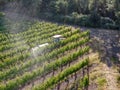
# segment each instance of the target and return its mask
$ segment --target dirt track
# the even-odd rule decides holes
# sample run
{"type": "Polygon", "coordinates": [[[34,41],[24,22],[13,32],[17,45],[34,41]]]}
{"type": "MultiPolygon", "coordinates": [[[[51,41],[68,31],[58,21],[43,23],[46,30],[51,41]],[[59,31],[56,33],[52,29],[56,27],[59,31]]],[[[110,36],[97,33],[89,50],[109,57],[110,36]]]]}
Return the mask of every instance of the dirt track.
{"type": "MultiPolygon", "coordinates": [[[[102,55],[104,60],[106,60],[106,64],[107,63],[109,67],[113,65],[112,64],[110,60],[113,59],[117,60],[118,62],[115,63],[115,64],[119,62],[120,62],[120,31],[116,30],[112,30],[98,29],[93,29],[91,28],[89,29],[91,33],[91,38],[93,39],[97,39],[99,43],[93,43],[97,45],[99,46],[97,46],[99,50],[103,50],[101,54],[105,53],[103,54],[105,55],[102,55]]],[[[82,28],[82,30],[85,30],[89,28],[87,28],[82,28]]]]}

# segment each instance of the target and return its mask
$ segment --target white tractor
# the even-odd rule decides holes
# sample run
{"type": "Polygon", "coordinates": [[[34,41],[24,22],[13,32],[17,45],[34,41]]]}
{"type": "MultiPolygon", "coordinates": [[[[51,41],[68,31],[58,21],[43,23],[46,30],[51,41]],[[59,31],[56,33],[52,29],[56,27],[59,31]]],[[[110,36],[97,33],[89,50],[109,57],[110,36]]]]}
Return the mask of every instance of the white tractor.
{"type": "MultiPolygon", "coordinates": [[[[32,49],[32,53],[34,57],[36,57],[44,54],[48,51],[45,51],[47,47],[49,44],[50,43],[44,43],[46,44],[42,44],[37,46],[33,48],[32,49]]],[[[66,39],[62,37],[64,36],[60,35],[54,35],[53,38],[53,42],[56,43],[61,42],[59,41],[66,39]]]]}
{"type": "Polygon", "coordinates": [[[55,43],[61,42],[59,41],[66,39],[62,37],[64,36],[60,35],[55,35],[54,34],[53,39],[55,43]]]}
{"type": "Polygon", "coordinates": [[[37,46],[33,48],[32,49],[32,53],[34,57],[36,57],[40,55],[44,54],[46,47],[50,44],[46,43],[44,44],[42,44],[37,46]]]}

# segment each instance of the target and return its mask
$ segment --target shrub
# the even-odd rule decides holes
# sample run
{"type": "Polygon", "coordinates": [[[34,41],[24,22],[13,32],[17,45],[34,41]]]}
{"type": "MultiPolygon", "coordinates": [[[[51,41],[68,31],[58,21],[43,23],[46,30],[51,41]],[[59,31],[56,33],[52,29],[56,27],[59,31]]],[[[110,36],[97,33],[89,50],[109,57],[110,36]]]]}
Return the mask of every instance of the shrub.
{"type": "Polygon", "coordinates": [[[65,18],[65,16],[61,15],[54,15],[53,21],[62,22],[64,22],[65,18]]]}
{"type": "Polygon", "coordinates": [[[117,76],[117,82],[120,83],[120,76],[117,76]]]}
{"type": "Polygon", "coordinates": [[[118,29],[118,27],[115,23],[115,21],[114,21],[108,17],[102,17],[101,20],[101,26],[102,28],[111,29],[118,29]]]}
{"type": "Polygon", "coordinates": [[[89,18],[89,15],[83,15],[77,19],[77,24],[81,26],[85,26],[90,27],[91,25],[90,21],[89,20],[90,16],[89,18]]]}
{"type": "Polygon", "coordinates": [[[90,18],[89,19],[91,23],[91,27],[99,27],[100,26],[101,16],[96,12],[94,12],[90,14],[90,18]]]}
{"type": "Polygon", "coordinates": [[[66,15],[68,16],[65,16],[65,19],[67,23],[72,24],[73,24],[75,20],[74,17],[70,16],[66,15]]]}
{"type": "Polygon", "coordinates": [[[102,17],[101,20],[101,26],[103,26],[107,23],[111,24],[115,24],[115,22],[111,19],[108,17],[102,17]]]}
{"type": "Polygon", "coordinates": [[[98,78],[97,82],[99,86],[104,86],[106,83],[107,82],[105,78],[98,78]]]}
{"type": "Polygon", "coordinates": [[[77,25],[90,27],[91,25],[90,21],[89,20],[89,15],[85,15],[79,14],[75,12],[74,12],[70,15],[65,17],[67,23],[72,24],[76,24],[77,25]]]}
{"type": "Polygon", "coordinates": [[[80,16],[81,15],[76,12],[74,12],[70,15],[72,22],[71,20],[72,23],[77,24],[78,22],[78,20],[80,16]]]}
{"type": "Polygon", "coordinates": [[[5,14],[1,12],[0,13],[0,31],[4,29],[5,29],[4,26],[4,18],[5,14]]]}
{"type": "Polygon", "coordinates": [[[120,10],[117,14],[116,12],[117,21],[116,19],[116,24],[119,28],[120,31],[120,10]]]}
{"type": "Polygon", "coordinates": [[[89,84],[89,80],[87,76],[85,76],[80,82],[80,88],[87,88],[89,84]]]}
{"type": "Polygon", "coordinates": [[[3,25],[4,17],[5,14],[1,12],[0,13],[0,26],[2,26],[3,25]]]}
{"type": "Polygon", "coordinates": [[[106,23],[104,27],[104,28],[109,29],[118,29],[118,26],[114,24],[106,23]]]}
{"type": "Polygon", "coordinates": [[[5,16],[6,15],[2,12],[0,12],[0,18],[5,16]]]}

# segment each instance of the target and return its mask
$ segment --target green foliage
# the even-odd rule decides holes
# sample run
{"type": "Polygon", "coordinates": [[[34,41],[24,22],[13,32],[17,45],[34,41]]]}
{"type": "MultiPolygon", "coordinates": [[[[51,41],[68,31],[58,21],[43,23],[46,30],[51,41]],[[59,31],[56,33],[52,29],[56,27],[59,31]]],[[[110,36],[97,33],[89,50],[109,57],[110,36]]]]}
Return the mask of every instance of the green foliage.
{"type": "Polygon", "coordinates": [[[89,19],[90,19],[90,16],[88,15],[81,15],[78,20],[78,23],[77,24],[81,26],[90,27],[91,25],[91,23],[89,19]]]}
{"type": "MultiPolygon", "coordinates": [[[[1,81],[0,86],[0,90],[16,90],[23,86],[27,83],[35,80],[38,76],[41,77],[44,75],[46,75],[54,70],[57,70],[63,66],[76,60],[81,56],[85,54],[89,51],[90,47],[89,46],[85,46],[75,52],[74,50],[79,47],[86,44],[89,40],[88,35],[89,35],[89,31],[82,32],[78,29],[73,30],[71,27],[62,26],[58,26],[57,24],[48,23],[46,22],[42,22],[40,23],[38,22],[36,23],[30,27],[28,31],[18,33],[14,34],[10,33],[0,33],[0,46],[1,44],[0,51],[1,51],[0,56],[0,81],[1,81]],[[35,47],[39,44],[44,43],[49,41],[49,45],[45,50],[44,54],[39,56],[39,55],[34,58],[32,54],[33,54],[30,48],[34,47],[35,47]],[[56,44],[57,43],[53,43],[51,38],[48,37],[50,37],[57,34],[59,34],[66,38],[63,40],[56,44]],[[73,49],[73,52],[63,55],[66,52],[72,51],[73,49]],[[4,83],[4,81],[8,82],[6,84],[2,83],[3,80],[4,83]],[[36,67],[37,65],[37,68],[33,69],[32,67],[36,67]],[[57,60],[55,59],[59,56],[60,56],[57,60]],[[28,46],[28,44],[31,46],[31,47],[28,46]],[[32,73],[31,71],[31,67],[32,69],[32,73]],[[3,52],[6,51],[7,49],[7,52],[3,52]],[[11,38],[13,39],[8,39],[11,38]]],[[[66,75],[71,74],[78,70],[81,66],[81,68],[88,64],[88,60],[85,61],[85,62],[79,65],[74,67],[75,68],[77,68],[72,73],[73,69],[71,69],[62,74],[58,77],[64,80],[65,77],[66,79],[66,75]]],[[[55,79],[53,78],[47,82],[48,84],[44,87],[48,87],[51,86],[60,81],[60,79],[55,79]]]]}
{"type": "Polygon", "coordinates": [[[89,19],[91,23],[92,27],[96,27],[100,26],[100,22],[101,18],[99,14],[95,11],[96,12],[92,12],[91,16],[90,14],[90,19],[89,19]]]}
{"type": "Polygon", "coordinates": [[[6,15],[2,12],[0,12],[0,18],[4,17],[6,15]]]}
{"type": "Polygon", "coordinates": [[[77,8],[75,0],[68,0],[68,13],[70,13],[70,14],[77,11],[77,8]]]}
{"type": "Polygon", "coordinates": [[[68,6],[68,2],[65,0],[57,0],[55,4],[56,12],[57,13],[61,14],[61,13],[65,15],[66,14],[66,10],[68,6]]]}
{"type": "Polygon", "coordinates": [[[120,31],[120,10],[117,14],[116,12],[117,20],[116,21],[116,25],[118,25],[120,31]]]}
{"type": "Polygon", "coordinates": [[[85,88],[89,86],[89,80],[87,76],[86,76],[81,80],[80,81],[80,88],[85,88]]]}
{"type": "MultiPolygon", "coordinates": [[[[6,87],[2,86],[6,89],[4,90],[10,90],[8,89],[12,90],[16,89],[20,86],[18,85],[23,85],[32,79],[36,78],[35,77],[44,75],[45,73],[49,73],[54,67],[54,71],[55,70],[61,66],[62,65],[66,64],[71,61],[72,61],[79,56],[84,54],[84,53],[89,51],[89,48],[87,47],[85,48],[81,51],[81,50],[75,53],[73,53],[73,55],[76,54],[78,54],[74,57],[73,58],[72,54],[64,57],[59,60],[57,60],[53,62],[48,64],[43,68],[41,68],[41,67],[36,70],[32,73],[30,74],[31,73],[26,73],[22,75],[22,76],[9,81],[10,82],[8,82],[6,87]]],[[[76,66],[72,66],[73,69],[75,69],[71,71],[71,68],[66,69],[68,70],[69,70],[67,74],[66,72],[68,71],[65,70],[65,72],[60,74],[60,75],[57,76],[60,78],[55,80],[57,81],[48,80],[47,82],[45,85],[40,85],[44,88],[48,88],[45,86],[49,86],[51,85],[52,82],[52,86],[54,82],[56,83],[62,79],[64,79],[67,75],[68,77],[68,74],[72,74],[74,72],[78,71],[79,69],[84,67],[84,66],[88,65],[88,59],[86,59],[86,60],[81,63],[80,61],[80,63],[75,65],[76,66]],[[48,83],[50,81],[52,81],[50,84],[48,83]],[[44,86],[46,87],[43,87],[44,86]]],[[[2,88],[1,86],[0,90],[2,88]]]]}
{"type": "Polygon", "coordinates": [[[118,27],[115,23],[115,21],[107,17],[102,17],[101,20],[101,26],[102,28],[111,29],[118,29],[118,27]]]}
{"type": "Polygon", "coordinates": [[[119,85],[120,83],[120,76],[117,76],[117,81],[119,85]]]}
{"type": "Polygon", "coordinates": [[[101,20],[101,25],[103,26],[108,23],[111,24],[115,24],[115,22],[111,19],[108,17],[102,17],[101,20]]]}
{"type": "MultiPolygon", "coordinates": [[[[43,90],[47,89],[52,86],[63,80],[67,77],[75,72],[76,72],[85,66],[88,65],[87,59],[85,60],[81,62],[81,61],[78,63],[64,70],[60,73],[58,75],[54,76],[51,78],[50,78],[43,83],[43,84],[36,86],[34,86],[33,90],[43,90]]],[[[86,78],[85,81],[85,85],[89,84],[88,83],[86,78]]]]}
{"type": "Polygon", "coordinates": [[[118,0],[2,0],[1,3],[3,2],[6,3],[13,1],[17,1],[18,3],[22,4],[23,8],[26,12],[25,13],[29,14],[31,16],[36,16],[42,19],[50,20],[64,23],[73,24],[83,26],[90,27],[94,27],[112,29],[118,29],[120,25],[119,25],[118,21],[119,22],[115,15],[116,14],[120,11],[120,1],[118,0]],[[115,24],[107,23],[106,22],[103,26],[100,22],[102,17],[109,18],[115,22],[116,22],[115,24]],[[74,16],[75,12],[77,15],[74,16]]]}
{"type": "Polygon", "coordinates": [[[73,24],[75,20],[76,19],[71,16],[65,16],[64,18],[66,21],[66,23],[73,24]]]}
{"type": "Polygon", "coordinates": [[[0,12],[0,31],[1,31],[5,29],[4,25],[5,23],[4,24],[5,20],[4,18],[5,14],[2,12],[0,12]]]}
{"type": "Polygon", "coordinates": [[[99,86],[104,86],[106,83],[107,82],[105,78],[98,78],[97,82],[99,86]]]}
{"type": "Polygon", "coordinates": [[[116,11],[120,11],[120,0],[115,0],[114,6],[115,6],[116,11]]]}

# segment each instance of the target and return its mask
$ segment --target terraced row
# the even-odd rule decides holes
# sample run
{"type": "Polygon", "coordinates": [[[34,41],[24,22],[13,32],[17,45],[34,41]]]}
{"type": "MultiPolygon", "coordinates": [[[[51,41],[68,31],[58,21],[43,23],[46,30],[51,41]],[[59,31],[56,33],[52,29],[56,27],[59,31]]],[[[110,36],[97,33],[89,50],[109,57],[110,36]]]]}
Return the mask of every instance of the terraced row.
{"type": "Polygon", "coordinates": [[[78,71],[84,67],[88,66],[89,59],[86,57],[86,59],[82,61],[78,59],[82,59],[80,57],[87,56],[86,53],[88,53],[90,49],[90,48],[87,43],[89,42],[89,31],[83,32],[82,32],[78,29],[72,29],[71,27],[59,26],[56,24],[49,23],[43,22],[37,22],[26,31],[14,34],[5,33],[5,34],[0,33],[1,38],[0,41],[0,46],[1,44],[0,51],[0,90],[17,90],[21,88],[22,88],[29,83],[35,82],[35,81],[38,77],[41,78],[48,75],[52,72],[56,71],[58,74],[56,74],[48,79],[48,77],[44,78],[46,79],[44,83],[40,84],[41,83],[37,83],[34,87],[31,88],[34,90],[45,90],[57,84],[61,81],[63,80],[70,75],[78,71]],[[32,52],[32,48],[44,43],[49,43],[48,47],[44,48],[44,53],[35,57],[32,52]],[[57,43],[53,43],[52,36],[57,34],[61,34],[60,35],[64,36],[65,39],[57,43]],[[65,67],[72,62],[72,65],[66,68],[61,72],[59,73],[60,68],[65,67]]]}

